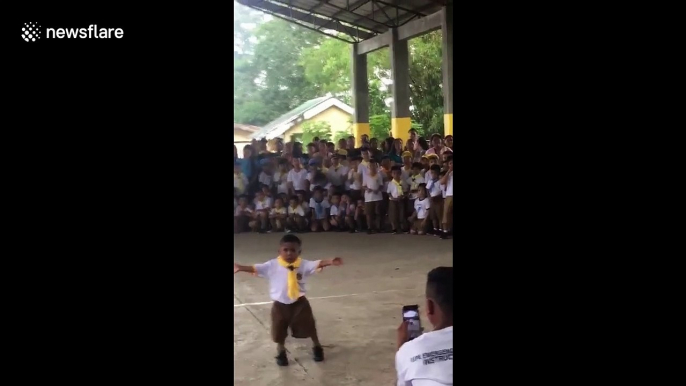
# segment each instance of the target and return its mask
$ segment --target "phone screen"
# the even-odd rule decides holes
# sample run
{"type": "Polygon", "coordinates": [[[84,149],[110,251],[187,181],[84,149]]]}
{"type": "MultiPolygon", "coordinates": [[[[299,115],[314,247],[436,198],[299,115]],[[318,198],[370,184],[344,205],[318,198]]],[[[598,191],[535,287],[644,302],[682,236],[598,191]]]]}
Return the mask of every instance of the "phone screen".
{"type": "Polygon", "coordinates": [[[421,324],[418,307],[416,304],[411,306],[404,306],[402,311],[403,315],[403,320],[407,321],[409,337],[410,341],[421,335],[421,324]]]}

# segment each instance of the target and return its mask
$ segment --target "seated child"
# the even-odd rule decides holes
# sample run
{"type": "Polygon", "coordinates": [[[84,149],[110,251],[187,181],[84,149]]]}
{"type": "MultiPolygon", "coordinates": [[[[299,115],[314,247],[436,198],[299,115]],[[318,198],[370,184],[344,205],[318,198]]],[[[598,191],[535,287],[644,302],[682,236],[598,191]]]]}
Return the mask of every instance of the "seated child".
{"type": "Polygon", "coordinates": [[[249,182],[247,178],[242,172],[242,168],[240,163],[235,163],[234,168],[234,189],[241,195],[245,194],[247,190],[249,182]]]}
{"type": "Polygon", "coordinates": [[[338,257],[326,260],[309,261],[301,258],[301,241],[296,235],[284,235],[280,242],[279,256],[265,263],[252,266],[244,266],[234,263],[234,273],[241,272],[251,273],[269,280],[270,292],[270,297],[274,301],[271,312],[271,332],[273,341],[277,344],[276,364],[280,366],[288,366],[288,360],[285,348],[285,341],[290,328],[292,337],[302,339],[311,338],[313,342],[313,357],[316,362],[324,361],[323,349],[318,339],[315,321],[310,304],[305,296],[306,292],[305,279],[327,266],[342,266],[342,259],[338,257]]]}
{"type": "Polygon", "coordinates": [[[310,228],[312,232],[316,232],[320,230],[327,231],[330,229],[330,225],[328,221],[328,214],[330,207],[328,200],[323,195],[323,189],[318,187],[313,191],[313,196],[310,200],[309,206],[312,212],[311,217],[311,224],[310,228]]]}
{"type": "Polygon", "coordinates": [[[306,224],[305,216],[305,212],[299,200],[298,196],[293,196],[290,198],[289,205],[287,211],[288,218],[287,219],[287,232],[295,231],[296,232],[301,232],[305,230],[306,224]]]}
{"type": "Polygon", "coordinates": [[[424,235],[426,233],[427,221],[430,208],[430,201],[427,197],[426,184],[420,184],[418,188],[418,197],[413,204],[413,215],[408,219],[411,226],[410,234],[424,235]]]}
{"type": "Polygon", "coordinates": [[[238,198],[238,205],[236,208],[234,215],[234,232],[239,233],[247,231],[250,220],[252,216],[252,210],[248,206],[248,196],[243,195],[238,198]]]}
{"type": "Polygon", "coordinates": [[[283,204],[282,198],[277,198],[275,201],[274,206],[271,210],[270,215],[270,219],[272,231],[282,231],[285,229],[287,216],[287,208],[283,204]]]}
{"type": "Polygon", "coordinates": [[[256,192],[256,197],[254,201],[255,209],[255,216],[254,218],[257,223],[257,227],[253,227],[251,224],[253,231],[266,232],[269,216],[270,210],[271,212],[272,202],[270,197],[266,196],[265,191],[269,192],[268,188],[264,188],[266,189],[256,192]]]}
{"type": "Polygon", "coordinates": [[[340,195],[335,193],[331,196],[331,205],[329,215],[329,222],[332,228],[340,231],[345,225],[345,221],[341,219],[343,219],[345,215],[345,207],[341,208],[340,195]],[[343,211],[341,214],[341,210],[343,211]]]}
{"type": "Polygon", "coordinates": [[[367,225],[366,222],[366,212],[365,203],[363,199],[357,200],[357,204],[355,209],[354,220],[355,225],[358,232],[362,232],[364,227],[365,229],[367,225]]]}

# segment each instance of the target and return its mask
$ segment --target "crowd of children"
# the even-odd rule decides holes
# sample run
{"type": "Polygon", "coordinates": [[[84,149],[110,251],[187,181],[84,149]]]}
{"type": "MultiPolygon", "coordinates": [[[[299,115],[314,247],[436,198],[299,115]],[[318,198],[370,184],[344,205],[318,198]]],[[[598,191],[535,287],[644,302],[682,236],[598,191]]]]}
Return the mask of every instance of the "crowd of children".
{"type": "Polygon", "coordinates": [[[420,235],[431,234],[445,239],[452,235],[453,199],[453,167],[452,136],[433,135],[429,144],[412,130],[406,144],[400,139],[389,138],[381,143],[362,135],[362,146],[355,148],[355,137],[340,140],[337,144],[316,138],[303,149],[299,142],[284,143],[278,139],[255,141],[243,148],[243,158],[239,158],[234,145],[234,232],[302,232],[337,231],[377,233],[387,231],[420,235]]]}

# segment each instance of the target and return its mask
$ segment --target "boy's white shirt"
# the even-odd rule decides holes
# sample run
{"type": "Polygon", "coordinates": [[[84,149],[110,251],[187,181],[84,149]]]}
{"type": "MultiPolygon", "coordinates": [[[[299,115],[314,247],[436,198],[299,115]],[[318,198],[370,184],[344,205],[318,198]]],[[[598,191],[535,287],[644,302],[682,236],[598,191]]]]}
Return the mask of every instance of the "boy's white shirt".
{"type": "Polygon", "coordinates": [[[448,196],[452,197],[453,195],[453,172],[451,171],[448,179],[445,186],[445,196],[448,196]]]}
{"type": "Polygon", "coordinates": [[[288,192],[287,180],[288,176],[288,172],[284,172],[276,171],[274,175],[274,183],[276,184],[277,188],[277,193],[280,194],[284,193],[287,194],[288,192]]]}
{"type": "Polygon", "coordinates": [[[283,215],[287,214],[287,210],[286,207],[282,207],[280,208],[272,208],[270,214],[273,215],[281,214],[283,215]]]}
{"type": "Polygon", "coordinates": [[[339,215],[338,204],[334,204],[336,205],[331,205],[330,210],[330,216],[337,216],[339,215]]]}
{"type": "MultiPolygon", "coordinates": [[[[285,304],[293,304],[298,299],[290,299],[288,296],[288,275],[289,271],[287,268],[280,265],[276,258],[263,263],[254,265],[255,272],[257,276],[269,279],[270,293],[270,298],[274,301],[285,304]]],[[[305,279],[315,273],[320,263],[320,260],[312,261],[301,259],[300,266],[297,271],[301,276],[298,282],[300,292],[298,297],[302,297],[306,294],[305,279]]]]}
{"type": "MultiPolygon", "coordinates": [[[[406,183],[409,187],[408,191],[414,190],[418,189],[418,185],[425,182],[423,177],[420,173],[416,176],[409,176],[411,177],[407,178],[406,183]],[[412,178],[414,177],[414,182],[413,184],[412,178]]],[[[418,198],[418,197],[417,193],[410,193],[410,199],[414,199],[418,198]]]]}
{"type": "Polygon", "coordinates": [[[383,179],[382,174],[378,172],[373,178],[370,174],[363,174],[363,190],[365,187],[372,190],[378,190],[378,193],[370,193],[365,190],[364,195],[365,202],[381,201],[383,198],[382,191],[383,193],[383,179]]]}
{"type": "Polygon", "coordinates": [[[330,183],[335,186],[340,186],[344,185],[348,172],[348,168],[340,164],[337,170],[333,166],[327,170],[327,178],[330,183]]]}
{"type": "Polygon", "coordinates": [[[427,189],[429,192],[431,198],[436,197],[443,194],[442,193],[440,182],[440,179],[436,181],[430,180],[427,183],[427,189]]]}
{"type": "Polygon", "coordinates": [[[255,206],[255,210],[267,210],[271,208],[272,206],[272,201],[270,197],[265,197],[263,201],[258,201],[256,198],[254,201],[255,206]]]}
{"type": "MultiPolygon", "coordinates": [[[[396,185],[392,180],[390,183],[389,181],[387,188],[386,193],[393,198],[399,198],[398,190],[396,185]]],[[[402,181],[401,183],[401,188],[402,186],[402,181]]],[[[405,191],[402,192],[405,193],[405,191]]]]}
{"type": "Polygon", "coordinates": [[[414,201],[414,208],[417,213],[417,218],[421,220],[425,219],[427,217],[430,207],[430,200],[427,198],[422,199],[424,200],[420,200],[419,198],[414,201]]]}
{"type": "Polygon", "coordinates": [[[268,174],[263,171],[259,173],[258,179],[259,183],[269,186],[271,189],[273,181],[273,176],[268,175],[268,174]]]}
{"type": "Polygon", "coordinates": [[[241,173],[238,177],[234,172],[234,188],[238,189],[239,194],[243,194],[247,188],[249,182],[246,176],[241,173]],[[239,183],[236,181],[240,178],[243,182],[243,189],[241,190],[237,188],[239,188],[239,183]]]}
{"type": "Polygon", "coordinates": [[[297,205],[295,209],[293,208],[289,205],[287,211],[288,215],[295,214],[301,216],[305,216],[305,212],[302,206],[301,205],[297,205]]]}
{"type": "Polygon", "coordinates": [[[397,376],[397,386],[453,386],[453,326],[439,330],[426,333],[404,344],[397,352],[395,360],[397,376]]]}
{"type": "Polygon", "coordinates": [[[296,172],[295,169],[291,169],[288,173],[287,178],[287,182],[292,182],[294,190],[306,190],[305,187],[306,186],[305,182],[307,178],[307,171],[304,169],[300,169],[300,171],[296,172]]]}

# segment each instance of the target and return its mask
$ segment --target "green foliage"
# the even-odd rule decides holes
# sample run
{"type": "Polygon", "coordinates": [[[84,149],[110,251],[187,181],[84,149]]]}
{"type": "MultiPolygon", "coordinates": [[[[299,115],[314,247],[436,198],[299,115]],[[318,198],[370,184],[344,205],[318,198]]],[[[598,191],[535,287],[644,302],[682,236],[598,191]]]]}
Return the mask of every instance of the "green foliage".
{"type": "Polygon", "coordinates": [[[384,140],[390,136],[391,126],[391,119],[389,114],[382,114],[370,116],[370,138],[376,138],[380,141],[384,140]]]}
{"type": "Polygon", "coordinates": [[[336,145],[340,139],[347,139],[351,134],[352,136],[352,127],[349,127],[349,128],[345,130],[337,131],[334,136],[334,137],[333,141],[336,145]]]}
{"type": "MultiPolygon", "coordinates": [[[[297,26],[277,18],[266,21],[264,15],[234,2],[234,122],[262,126],[306,101],[330,93],[352,106],[351,89],[351,48],[349,44],[297,26]],[[243,27],[245,23],[257,24],[257,28],[251,29],[243,27]]],[[[411,114],[413,126],[425,137],[435,133],[443,134],[443,117],[441,31],[435,31],[409,41],[410,57],[410,95],[413,108],[411,114]]],[[[381,140],[387,137],[390,131],[390,111],[384,100],[392,95],[382,80],[391,79],[389,49],[383,48],[367,55],[369,86],[369,107],[371,135],[381,140]]]]}
{"type": "Polygon", "coordinates": [[[312,142],[315,137],[319,137],[320,140],[323,139],[330,141],[332,136],[332,132],[329,123],[325,122],[315,121],[307,121],[302,124],[303,133],[302,134],[302,143],[306,145],[312,142]]]}

